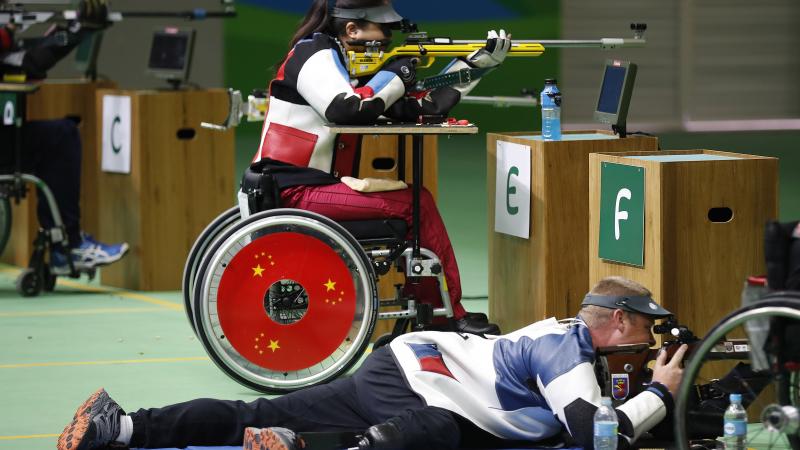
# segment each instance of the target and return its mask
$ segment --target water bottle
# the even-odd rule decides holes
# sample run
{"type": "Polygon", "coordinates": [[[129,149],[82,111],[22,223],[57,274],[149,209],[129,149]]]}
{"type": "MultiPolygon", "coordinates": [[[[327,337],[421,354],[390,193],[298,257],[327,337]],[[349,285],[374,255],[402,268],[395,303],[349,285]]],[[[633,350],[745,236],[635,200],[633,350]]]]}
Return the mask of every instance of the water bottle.
{"type": "Polygon", "coordinates": [[[540,103],[542,111],[542,138],[546,141],[554,141],[561,140],[561,123],[560,119],[561,107],[561,94],[556,85],[556,79],[546,79],[544,88],[541,93],[540,98],[540,103]]]}
{"type": "Polygon", "coordinates": [[[610,398],[608,397],[602,397],[601,404],[594,416],[594,450],[616,450],[617,444],[618,420],[610,398]]]}
{"type": "Polygon", "coordinates": [[[746,450],[747,424],[747,414],[745,409],[742,405],[742,399],[741,394],[730,394],[730,405],[726,410],[724,414],[724,429],[723,440],[725,444],[725,449],[732,450],[746,450]]]}

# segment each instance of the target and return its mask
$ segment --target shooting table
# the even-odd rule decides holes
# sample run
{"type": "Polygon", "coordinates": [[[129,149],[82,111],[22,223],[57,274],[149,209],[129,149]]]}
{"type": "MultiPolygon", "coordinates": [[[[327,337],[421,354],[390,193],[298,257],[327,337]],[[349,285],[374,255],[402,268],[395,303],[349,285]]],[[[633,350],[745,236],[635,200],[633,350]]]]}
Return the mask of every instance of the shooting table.
{"type": "MultiPolygon", "coordinates": [[[[576,315],[583,298],[589,288],[589,154],[599,152],[610,153],[639,150],[657,150],[657,138],[633,136],[621,139],[607,131],[564,131],[562,141],[543,141],[539,133],[519,132],[487,135],[488,234],[489,311],[491,319],[507,332],[548,317],[567,318],[576,315]],[[496,231],[496,201],[498,146],[500,142],[517,144],[530,148],[530,196],[529,235],[527,239],[496,231]]],[[[504,195],[512,187],[516,189],[511,201],[521,209],[519,193],[528,187],[508,172],[500,175],[500,193],[504,195]]]]}
{"type": "MultiPolygon", "coordinates": [[[[380,125],[331,125],[330,129],[334,132],[344,134],[362,134],[362,163],[357,177],[375,177],[401,179],[411,184],[414,201],[414,230],[419,230],[419,197],[422,185],[426,187],[436,199],[437,181],[437,135],[477,134],[478,129],[475,125],[461,126],[444,126],[440,124],[384,124],[380,125]],[[374,161],[373,156],[395,158],[394,167],[390,170],[375,170],[374,164],[364,164],[364,162],[374,161]],[[405,154],[409,148],[412,153],[411,161],[407,161],[405,154]],[[396,134],[398,141],[395,153],[392,140],[396,134]],[[410,168],[411,176],[406,175],[410,168]]],[[[393,285],[403,283],[403,274],[391,271],[380,279],[378,286],[380,298],[392,297],[395,293],[393,285]]],[[[384,320],[377,323],[371,340],[373,340],[392,330],[391,321],[384,320]]],[[[415,239],[415,248],[425,243],[415,239]]]]}
{"type": "MultiPolygon", "coordinates": [[[[22,94],[26,96],[25,102],[17,102],[24,112],[22,117],[24,121],[45,120],[54,120],[68,118],[76,121],[82,142],[81,177],[81,220],[83,230],[100,238],[99,233],[98,188],[98,176],[100,164],[99,142],[95,140],[96,112],[94,98],[97,89],[114,87],[115,83],[108,81],[95,81],[80,79],[56,79],[28,85],[37,87],[34,91],[22,94]]],[[[32,252],[32,245],[39,227],[36,212],[37,196],[33,190],[28,197],[13,207],[13,222],[11,238],[2,258],[3,262],[21,266],[27,265],[32,252]]],[[[12,83],[1,86],[20,86],[12,83]]]]}

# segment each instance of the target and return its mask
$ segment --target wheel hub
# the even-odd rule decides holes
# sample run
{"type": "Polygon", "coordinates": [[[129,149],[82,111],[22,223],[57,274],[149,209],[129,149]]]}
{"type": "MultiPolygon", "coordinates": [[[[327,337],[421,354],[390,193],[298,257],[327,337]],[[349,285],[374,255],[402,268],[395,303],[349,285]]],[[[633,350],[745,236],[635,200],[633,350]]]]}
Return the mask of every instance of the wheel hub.
{"type": "Polygon", "coordinates": [[[797,407],[789,405],[782,406],[777,404],[771,404],[764,409],[761,416],[761,420],[767,431],[784,433],[789,435],[796,434],[800,426],[800,416],[797,407]]]}

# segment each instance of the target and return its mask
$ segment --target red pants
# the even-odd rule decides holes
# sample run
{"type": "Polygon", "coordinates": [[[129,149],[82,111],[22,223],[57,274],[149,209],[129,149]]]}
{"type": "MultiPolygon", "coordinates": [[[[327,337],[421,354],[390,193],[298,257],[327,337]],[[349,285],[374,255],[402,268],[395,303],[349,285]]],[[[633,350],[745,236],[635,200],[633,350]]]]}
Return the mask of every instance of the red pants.
{"type": "MultiPolygon", "coordinates": [[[[355,191],[342,183],[329,185],[289,187],[281,192],[281,206],[311,211],[325,216],[337,221],[388,218],[397,218],[405,220],[411,231],[412,223],[412,192],[410,188],[396,191],[365,193],[355,191]]],[[[429,191],[423,188],[420,197],[420,238],[422,247],[429,249],[439,257],[442,263],[455,318],[460,319],[467,313],[460,302],[462,294],[459,272],[452,246],[443,222],[429,191]]],[[[442,306],[442,301],[434,278],[424,277],[419,284],[408,283],[403,292],[413,293],[418,300],[436,306],[442,306]]]]}

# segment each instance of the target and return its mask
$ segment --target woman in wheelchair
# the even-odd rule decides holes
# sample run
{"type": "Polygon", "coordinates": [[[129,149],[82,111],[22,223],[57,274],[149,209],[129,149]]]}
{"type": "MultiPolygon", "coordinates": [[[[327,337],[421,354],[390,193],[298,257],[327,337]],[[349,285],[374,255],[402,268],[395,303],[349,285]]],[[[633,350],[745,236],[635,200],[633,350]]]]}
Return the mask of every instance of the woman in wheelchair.
{"type": "MultiPolygon", "coordinates": [[[[386,0],[316,0],[291,41],[290,49],[269,86],[269,110],[263,128],[260,145],[249,171],[270,174],[280,190],[280,206],[311,211],[338,221],[390,218],[403,219],[412,226],[412,194],[410,188],[379,192],[357,192],[340,181],[340,176],[353,175],[347,156],[355,153],[353,137],[333,134],[325,124],[369,124],[384,116],[397,121],[414,122],[423,114],[445,115],[477,82],[435,89],[412,95],[407,90],[415,81],[414,62],[409,58],[399,58],[387,64],[373,76],[356,79],[349,78],[346,51],[364,49],[364,42],[379,41],[388,45],[393,29],[399,29],[402,19],[386,0]]],[[[486,315],[467,313],[461,304],[461,286],[457,264],[447,232],[430,193],[423,189],[420,208],[420,240],[441,260],[453,309],[456,330],[471,333],[499,334],[499,327],[486,321],[486,315]]],[[[452,71],[468,67],[492,68],[502,63],[510,46],[510,41],[502,30],[500,35],[492,31],[486,47],[466,58],[454,60],[445,70],[452,71]]],[[[407,283],[404,289],[422,302],[442,306],[441,297],[433,279],[427,278],[416,284],[407,283]]]]}
{"type": "MultiPolygon", "coordinates": [[[[0,126],[0,138],[4,151],[0,153],[0,170],[7,173],[17,167],[25,173],[32,173],[41,179],[53,192],[56,204],[63,220],[70,248],[63,251],[54,247],[50,259],[50,274],[55,275],[71,275],[67,252],[78,274],[99,266],[109,264],[121,259],[128,250],[128,243],[105,244],[82,232],[80,224],[80,209],[81,143],[78,128],[72,120],[33,121],[24,123],[22,133],[22,161],[14,161],[13,145],[6,145],[14,142],[16,132],[10,127],[0,126]]],[[[81,2],[81,11],[90,9],[96,12],[95,16],[84,15],[77,30],[73,29],[57,30],[52,33],[62,33],[66,39],[43,39],[32,47],[18,48],[14,38],[15,28],[12,23],[0,28],[0,77],[9,74],[24,74],[28,80],[44,79],[48,70],[71,51],[89,33],[106,20],[105,0],[85,0],[81,2]]],[[[54,227],[53,214],[41,195],[37,212],[40,226],[47,231],[54,227]]]]}

